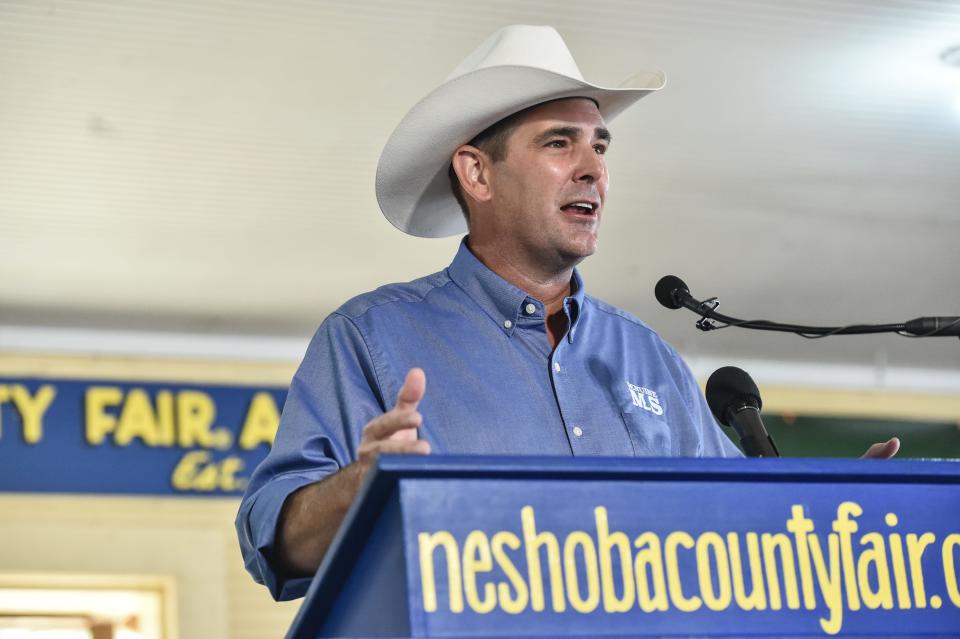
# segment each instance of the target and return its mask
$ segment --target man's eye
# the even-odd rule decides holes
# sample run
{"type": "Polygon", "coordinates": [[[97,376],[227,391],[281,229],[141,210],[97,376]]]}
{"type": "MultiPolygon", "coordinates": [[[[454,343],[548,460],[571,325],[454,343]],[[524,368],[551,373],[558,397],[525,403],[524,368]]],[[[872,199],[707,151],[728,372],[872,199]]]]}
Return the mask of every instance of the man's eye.
{"type": "Polygon", "coordinates": [[[598,144],[593,147],[594,148],[597,154],[602,155],[606,153],[607,151],[607,145],[598,144]]]}
{"type": "Polygon", "coordinates": [[[566,140],[553,140],[546,144],[547,147],[558,148],[563,148],[566,144],[566,140]]]}

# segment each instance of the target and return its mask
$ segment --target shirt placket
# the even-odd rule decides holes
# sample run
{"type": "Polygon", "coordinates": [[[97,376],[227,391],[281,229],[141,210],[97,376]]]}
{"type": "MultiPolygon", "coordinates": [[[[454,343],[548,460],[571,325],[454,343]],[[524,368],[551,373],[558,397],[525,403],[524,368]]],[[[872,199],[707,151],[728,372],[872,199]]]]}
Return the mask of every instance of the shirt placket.
{"type": "Polygon", "coordinates": [[[578,391],[576,377],[572,374],[575,355],[575,341],[576,331],[571,310],[572,298],[567,298],[564,302],[564,311],[567,316],[569,329],[563,339],[559,340],[549,359],[549,371],[559,414],[569,442],[572,454],[576,456],[598,454],[600,442],[596,433],[591,432],[587,425],[586,414],[580,399],[581,395],[578,391]]]}

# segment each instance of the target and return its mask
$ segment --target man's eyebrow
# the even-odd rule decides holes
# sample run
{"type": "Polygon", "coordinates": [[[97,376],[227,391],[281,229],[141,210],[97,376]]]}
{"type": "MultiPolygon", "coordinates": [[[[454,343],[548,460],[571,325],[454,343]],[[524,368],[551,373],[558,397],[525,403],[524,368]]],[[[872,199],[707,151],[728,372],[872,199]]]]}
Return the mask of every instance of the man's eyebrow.
{"type": "MultiPolygon", "coordinates": [[[[563,137],[574,140],[580,137],[583,132],[581,128],[573,126],[557,126],[549,129],[541,133],[534,139],[534,143],[538,145],[547,141],[551,138],[558,137],[563,137]]],[[[594,131],[594,136],[599,139],[606,141],[609,145],[612,141],[612,136],[608,129],[604,127],[597,127],[594,131]]]]}
{"type": "Polygon", "coordinates": [[[558,137],[564,137],[570,139],[576,139],[581,135],[582,131],[579,127],[571,126],[557,126],[549,129],[536,136],[534,143],[537,144],[545,142],[551,138],[558,137]]]}

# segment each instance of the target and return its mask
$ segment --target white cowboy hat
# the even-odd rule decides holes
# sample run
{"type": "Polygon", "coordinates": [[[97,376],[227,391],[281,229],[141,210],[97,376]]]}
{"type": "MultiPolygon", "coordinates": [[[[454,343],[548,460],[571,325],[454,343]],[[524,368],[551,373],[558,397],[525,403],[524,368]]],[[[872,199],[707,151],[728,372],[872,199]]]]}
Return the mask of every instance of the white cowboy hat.
{"type": "Polygon", "coordinates": [[[637,100],[664,86],[666,77],[660,72],[644,72],[633,75],[616,88],[603,88],[584,81],[575,61],[558,32],[549,26],[512,25],[496,31],[455,69],[444,83],[416,104],[401,121],[388,140],[380,157],[376,177],[376,194],[382,212],[395,227],[411,235],[423,237],[443,237],[467,232],[466,222],[450,187],[448,171],[453,151],[499,120],[524,109],[547,101],[568,97],[586,97],[596,101],[602,116],[608,122],[637,100]]]}

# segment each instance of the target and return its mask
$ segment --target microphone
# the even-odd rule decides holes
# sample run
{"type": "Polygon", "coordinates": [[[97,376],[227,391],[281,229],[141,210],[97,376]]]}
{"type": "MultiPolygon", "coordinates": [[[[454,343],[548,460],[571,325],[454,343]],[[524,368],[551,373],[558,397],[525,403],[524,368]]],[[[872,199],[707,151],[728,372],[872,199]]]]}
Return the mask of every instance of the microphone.
{"type": "Polygon", "coordinates": [[[727,366],[716,370],[707,381],[705,394],[708,405],[716,418],[720,423],[733,429],[737,434],[746,455],[752,457],[781,457],[773,440],[767,432],[760,417],[761,400],[759,390],[749,374],[737,367],[727,366]]]}
{"type": "Polygon", "coordinates": [[[915,336],[960,336],[960,317],[923,317],[906,321],[904,331],[905,332],[915,336]]]}
{"type": "Polygon", "coordinates": [[[872,334],[892,332],[908,337],[960,336],[960,317],[953,316],[937,317],[920,317],[903,323],[889,324],[862,324],[842,326],[811,326],[788,324],[766,320],[743,320],[725,315],[715,311],[719,305],[719,298],[713,297],[705,301],[699,301],[691,295],[689,289],[683,280],[673,275],[668,275],[661,278],[655,286],[655,296],[659,303],[669,309],[673,310],[684,307],[700,315],[701,319],[696,323],[696,327],[704,332],[734,326],[748,329],[794,333],[807,338],[815,338],[836,335],[872,334]]]}
{"type": "Polygon", "coordinates": [[[678,277],[673,275],[668,275],[661,278],[657,283],[655,287],[655,297],[664,307],[675,310],[684,307],[699,312],[702,303],[692,297],[688,288],[684,281],[678,277]]]}

